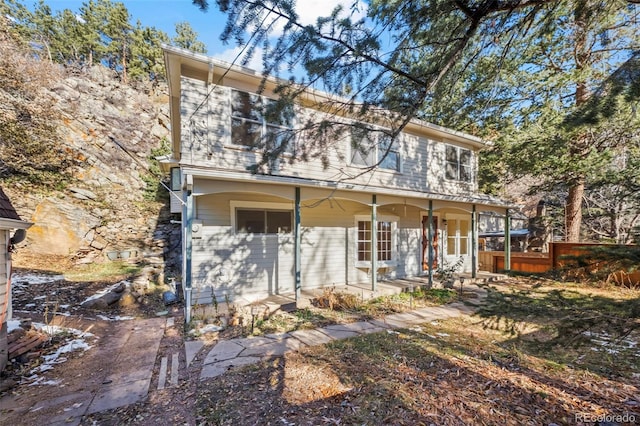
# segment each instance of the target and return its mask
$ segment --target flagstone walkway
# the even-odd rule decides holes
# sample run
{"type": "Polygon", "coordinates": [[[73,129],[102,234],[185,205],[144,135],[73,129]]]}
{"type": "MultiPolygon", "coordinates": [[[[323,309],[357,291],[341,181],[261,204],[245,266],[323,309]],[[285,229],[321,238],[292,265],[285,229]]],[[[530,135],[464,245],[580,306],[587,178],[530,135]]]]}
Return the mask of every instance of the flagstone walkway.
{"type": "MultiPolygon", "coordinates": [[[[293,331],[288,333],[274,334],[257,337],[237,338],[218,342],[208,353],[204,359],[200,375],[200,380],[219,376],[236,367],[257,363],[275,356],[281,356],[288,352],[298,350],[305,347],[325,344],[335,340],[400,328],[406,328],[430,321],[474,313],[475,308],[458,302],[442,306],[420,308],[410,311],[385,316],[384,318],[345,324],[337,324],[315,329],[293,331]]],[[[187,363],[191,363],[203,344],[197,341],[192,342],[186,341],[185,346],[187,363]]],[[[484,290],[477,288],[476,292],[481,299],[485,295],[484,290]]]]}

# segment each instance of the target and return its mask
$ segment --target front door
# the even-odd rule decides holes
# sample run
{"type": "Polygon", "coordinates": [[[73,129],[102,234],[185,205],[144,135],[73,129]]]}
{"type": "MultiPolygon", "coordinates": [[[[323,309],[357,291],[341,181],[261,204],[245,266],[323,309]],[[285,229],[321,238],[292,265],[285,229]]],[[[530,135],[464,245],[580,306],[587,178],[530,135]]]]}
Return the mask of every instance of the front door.
{"type": "MultiPolygon", "coordinates": [[[[428,239],[429,235],[429,227],[428,223],[430,218],[426,215],[423,215],[422,220],[422,270],[426,272],[429,268],[428,262],[429,258],[429,243],[428,239]]],[[[436,269],[438,265],[437,261],[438,257],[438,220],[437,216],[432,216],[432,222],[433,226],[432,227],[433,237],[432,241],[433,251],[433,263],[432,265],[433,269],[436,269]]]]}

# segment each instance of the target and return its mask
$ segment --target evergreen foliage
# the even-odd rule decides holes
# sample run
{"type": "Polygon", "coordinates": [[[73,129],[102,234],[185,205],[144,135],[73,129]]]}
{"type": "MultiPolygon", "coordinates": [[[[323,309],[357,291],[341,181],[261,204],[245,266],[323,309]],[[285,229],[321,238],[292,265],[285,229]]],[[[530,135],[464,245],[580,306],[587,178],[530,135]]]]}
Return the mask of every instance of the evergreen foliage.
{"type": "Polygon", "coordinates": [[[164,32],[152,27],[145,27],[139,22],[133,25],[128,11],[124,3],[107,0],[88,0],[76,11],[65,9],[55,14],[45,0],[39,0],[32,11],[15,0],[7,0],[0,4],[0,13],[9,19],[7,30],[19,36],[24,43],[31,43],[35,48],[34,52],[42,59],[62,64],[70,68],[80,70],[98,64],[102,64],[114,70],[124,83],[130,80],[156,82],[164,78],[164,67],[161,43],[170,43],[200,53],[206,53],[206,45],[197,39],[197,33],[186,23],[177,23],[176,28],[176,37],[172,39],[164,32]]]}
{"type": "Polygon", "coordinates": [[[198,34],[193,29],[188,22],[178,22],[175,26],[176,36],[172,40],[174,45],[198,53],[208,53],[205,44],[197,40],[198,34]]]}
{"type": "MultiPolygon", "coordinates": [[[[349,8],[339,7],[313,23],[302,22],[294,0],[218,0],[215,5],[229,17],[221,39],[244,49],[240,61],[245,64],[255,55],[261,55],[264,75],[279,75],[287,81],[278,91],[284,99],[298,97],[301,87],[312,86],[343,97],[323,108],[369,124],[369,131],[379,131],[374,124],[386,127],[390,138],[396,137],[411,119],[416,118],[481,135],[495,142],[493,150],[483,156],[481,187],[495,193],[507,179],[530,176],[540,185],[533,189],[565,194],[565,237],[572,242],[581,238],[583,200],[596,188],[616,191],[622,186],[637,187],[637,176],[627,168],[615,178],[610,172],[620,157],[626,157],[629,165],[636,161],[640,124],[636,113],[640,92],[639,72],[634,72],[633,56],[640,45],[637,23],[640,18],[640,7],[621,0],[605,2],[597,0],[482,0],[423,0],[394,2],[373,0],[366,5],[354,0],[349,8]]],[[[332,139],[339,144],[348,126],[326,120],[320,125],[307,124],[306,140],[300,156],[323,155],[332,139]]],[[[640,209],[636,199],[623,195],[623,204],[632,202],[632,219],[640,209]]],[[[356,149],[367,152],[375,138],[364,138],[356,149]]],[[[195,4],[206,10],[208,0],[193,0],[195,4]]],[[[608,237],[620,240],[624,232],[608,237]]]]}

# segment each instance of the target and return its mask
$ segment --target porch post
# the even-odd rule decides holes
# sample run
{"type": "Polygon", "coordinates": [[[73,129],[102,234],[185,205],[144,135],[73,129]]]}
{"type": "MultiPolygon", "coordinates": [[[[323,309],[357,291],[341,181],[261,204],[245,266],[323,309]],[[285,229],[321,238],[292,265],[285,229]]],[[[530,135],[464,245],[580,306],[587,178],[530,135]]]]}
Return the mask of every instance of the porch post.
{"type": "Polygon", "coordinates": [[[434,235],[433,220],[433,204],[432,200],[429,200],[428,217],[428,232],[427,236],[428,242],[428,284],[430,289],[433,285],[433,268],[434,256],[433,239],[434,235]]]}
{"type": "Polygon", "coordinates": [[[301,197],[300,187],[296,187],[295,190],[294,222],[294,228],[295,240],[294,244],[295,262],[294,270],[295,278],[295,299],[297,302],[300,298],[301,286],[301,219],[300,209],[301,197]]]}
{"type": "Polygon", "coordinates": [[[377,281],[377,199],[376,194],[372,195],[371,220],[371,266],[372,270],[371,275],[371,279],[372,291],[376,291],[377,281]]]}
{"type": "Polygon", "coordinates": [[[510,236],[511,219],[509,213],[509,209],[505,209],[505,243],[504,241],[505,246],[505,261],[504,268],[505,272],[509,272],[511,269],[511,234],[510,236]]]}
{"type": "Polygon", "coordinates": [[[193,186],[193,175],[186,175],[186,190],[185,194],[186,198],[183,210],[184,216],[183,220],[184,254],[184,272],[183,276],[185,303],[185,321],[188,325],[191,319],[191,307],[192,285],[192,228],[194,211],[193,186]]]}
{"type": "Polygon", "coordinates": [[[473,279],[477,278],[477,254],[478,246],[476,225],[477,227],[476,220],[476,207],[475,203],[472,207],[471,222],[471,230],[472,234],[471,238],[472,272],[472,277],[473,279]]]}

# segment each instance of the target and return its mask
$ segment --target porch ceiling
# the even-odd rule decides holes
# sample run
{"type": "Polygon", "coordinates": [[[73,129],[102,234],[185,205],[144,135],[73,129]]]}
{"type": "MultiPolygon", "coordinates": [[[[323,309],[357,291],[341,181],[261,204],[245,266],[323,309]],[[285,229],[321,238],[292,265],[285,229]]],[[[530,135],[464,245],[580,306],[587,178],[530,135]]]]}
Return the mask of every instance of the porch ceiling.
{"type": "Polygon", "coordinates": [[[331,197],[348,199],[361,202],[365,204],[371,204],[371,195],[376,194],[378,198],[377,205],[394,204],[404,204],[405,198],[408,204],[420,207],[430,200],[439,205],[444,207],[446,202],[452,206],[471,205],[475,204],[479,210],[484,210],[500,212],[505,208],[514,209],[520,209],[518,205],[484,194],[452,195],[355,184],[340,182],[319,181],[301,178],[269,175],[261,175],[223,170],[193,168],[185,167],[183,173],[194,175],[194,195],[203,195],[212,193],[231,192],[267,192],[292,201],[295,197],[294,187],[302,188],[301,195],[303,200],[331,197]]]}

